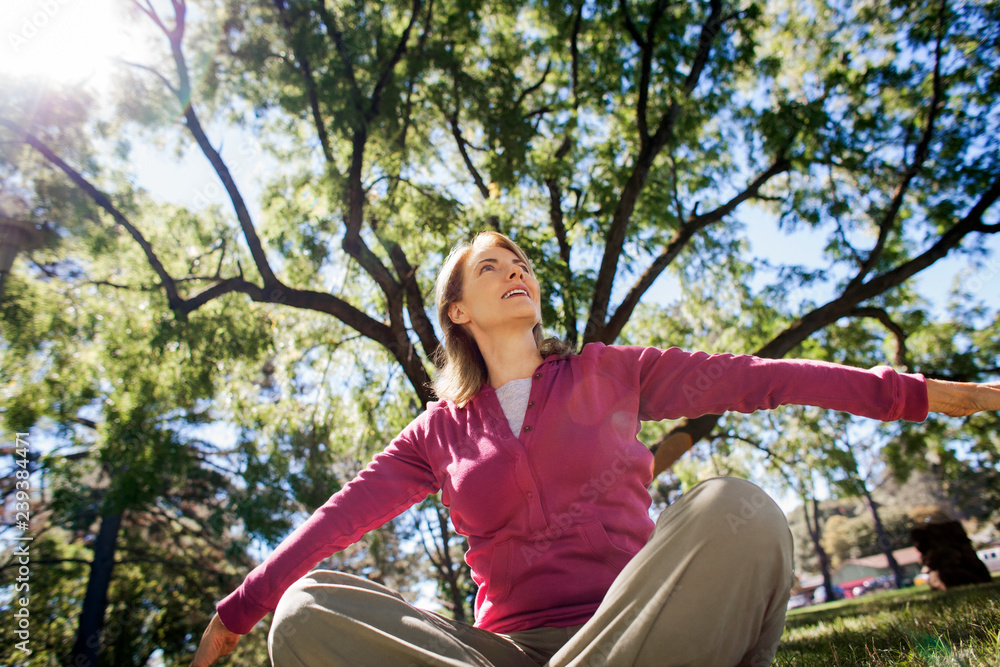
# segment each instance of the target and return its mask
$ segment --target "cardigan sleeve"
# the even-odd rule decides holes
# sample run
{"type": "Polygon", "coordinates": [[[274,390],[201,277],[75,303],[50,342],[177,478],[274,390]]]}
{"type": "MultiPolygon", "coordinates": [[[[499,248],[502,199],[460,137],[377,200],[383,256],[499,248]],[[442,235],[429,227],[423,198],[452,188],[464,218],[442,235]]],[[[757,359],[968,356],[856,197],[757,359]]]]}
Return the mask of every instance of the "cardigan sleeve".
{"type": "Polygon", "coordinates": [[[251,572],[237,589],[218,604],[217,611],[225,627],[235,633],[246,634],[268,613],[275,609],[280,598],[289,587],[322,560],[356,542],[367,532],[381,526],[430,494],[439,491],[439,484],[430,466],[418,448],[407,435],[412,429],[408,427],[355,478],[320,507],[300,526],[281,542],[265,561],[251,572]]]}
{"type": "Polygon", "coordinates": [[[817,406],[884,421],[906,420],[921,421],[926,418],[928,410],[926,383],[922,375],[900,373],[886,366],[863,369],[820,361],[793,359],[767,359],[749,355],[711,354],[685,351],[675,348],[608,347],[601,353],[620,376],[625,373],[638,388],[640,419],[649,420],[692,418],[708,414],[721,414],[729,410],[747,413],[789,404],[817,406]]]}

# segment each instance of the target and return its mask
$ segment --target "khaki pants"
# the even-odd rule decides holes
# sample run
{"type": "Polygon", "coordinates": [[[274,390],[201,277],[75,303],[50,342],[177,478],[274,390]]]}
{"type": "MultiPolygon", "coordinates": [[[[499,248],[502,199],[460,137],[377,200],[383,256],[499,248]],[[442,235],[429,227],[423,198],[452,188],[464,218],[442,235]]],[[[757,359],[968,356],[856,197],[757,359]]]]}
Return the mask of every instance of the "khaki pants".
{"type": "Polygon", "coordinates": [[[761,489],[742,479],[716,478],[699,484],[661,514],[649,542],[620,573],[594,616],[585,625],[568,628],[542,628],[502,635],[472,627],[411,606],[392,590],[352,575],[315,570],[291,587],[279,601],[269,637],[269,652],[275,667],[312,667],[342,665],[346,667],[535,667],[634,666],[762,667],[771,664],[782,630],[792,579],[792,542],[783,513],[761,489]]]}

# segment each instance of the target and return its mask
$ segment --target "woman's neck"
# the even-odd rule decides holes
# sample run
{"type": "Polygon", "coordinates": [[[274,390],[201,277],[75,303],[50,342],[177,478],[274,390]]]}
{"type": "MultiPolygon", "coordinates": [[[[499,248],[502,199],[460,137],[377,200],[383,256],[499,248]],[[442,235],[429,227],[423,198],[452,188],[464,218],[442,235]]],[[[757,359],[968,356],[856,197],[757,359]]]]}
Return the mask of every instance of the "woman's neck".
{"type": "Polygon", "coordinates": [[[477,341],[488,370],[488,384],[492,387],[497,388],[512,380],[530,377],[542,362],[532,331],[528,330],[525,335],[513,337],[492,337],[477,341]]]}

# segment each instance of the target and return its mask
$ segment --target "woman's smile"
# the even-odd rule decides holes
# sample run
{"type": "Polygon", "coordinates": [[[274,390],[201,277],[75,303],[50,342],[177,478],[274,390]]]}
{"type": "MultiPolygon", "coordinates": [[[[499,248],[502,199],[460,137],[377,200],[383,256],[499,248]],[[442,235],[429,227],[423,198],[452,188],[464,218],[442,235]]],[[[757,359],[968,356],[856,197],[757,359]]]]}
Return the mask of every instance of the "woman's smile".
{"type": "Polygon", "coordinates": [[[514,296],[530,296],[527,291],[526,287],[517,287],[504,294],[503,299],[507,299],[514,296]]]}

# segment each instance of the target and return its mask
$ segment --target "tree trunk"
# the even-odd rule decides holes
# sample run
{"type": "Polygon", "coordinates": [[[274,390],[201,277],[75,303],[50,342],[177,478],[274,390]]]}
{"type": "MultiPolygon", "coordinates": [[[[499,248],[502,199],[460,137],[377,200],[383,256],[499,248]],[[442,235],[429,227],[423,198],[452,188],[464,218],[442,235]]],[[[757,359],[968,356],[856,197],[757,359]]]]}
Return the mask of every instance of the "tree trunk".
{"type": "Polygon", "coordinates": [[[830,562],[829,557],[822,546],[821,541],[820,511],[818,502],[815,497],[811,499],[813,507],[813,519],[810,520],[808,509],[809,499],[803,495],[803,510],[808,531],[818,558],[823,579],[823,586],[826,592],[826,601],[832,601],[839,598],[835,590],[830,569],[830,562]]]}
{"type": "Polygon", "coordinates": [[[101,525],[94,547],[94,556],[78,626],[78,633],[70,664],[81,667],[96,667],[98,663],[98,651],[100,646],[109,589],[114,562],[114,557],[123,514],[119,513],[101,515],[101,525]]]}
{"type": "Polygon", "coordinates": [[[862,486],[864,492],[866,503],[872,515],[878,545],[882,552],[886,555],[889,567],[893,574],[895,586],[898,589],[902,588],[904,576],[901,568],[893,556],[892,542],[885,530],[880,518],[878,511],[878,504],[873,499],[867,485],[863,483],[862,486]]]}
{"type": "Polygon", "coordinates": [[[450,552],[450,531],[447,513],[442,510],[441,506],[436,506],[436,513],[439,523],[443,561],[442,566],[443,573],[442,583],[447,587],[453,613],[454,620],[467,623],[468,619],[465,600],[459,578],[459,569],[453,563],[450,552]]]}

